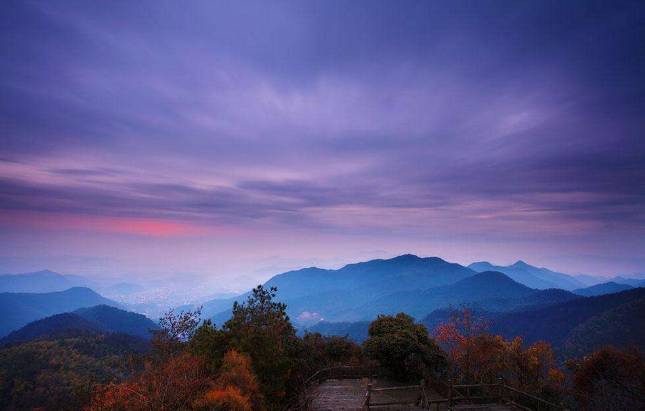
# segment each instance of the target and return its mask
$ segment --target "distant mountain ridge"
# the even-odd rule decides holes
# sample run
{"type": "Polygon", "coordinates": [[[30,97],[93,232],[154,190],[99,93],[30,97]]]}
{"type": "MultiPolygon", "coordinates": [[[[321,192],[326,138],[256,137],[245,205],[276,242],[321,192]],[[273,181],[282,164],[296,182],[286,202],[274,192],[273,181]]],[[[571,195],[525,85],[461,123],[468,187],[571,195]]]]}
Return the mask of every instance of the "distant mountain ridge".
{"type": "MultiPolygon", "coordinates": [[[[313,267],[288,272],[274,276],[266,282],[264,287],[278,287],[278,299],[287,303],[290,316],[297,322],[300,315],[305,312],[314,313],[325,319],[342,320],[351,310],[369,303],[377,298],[386,296],[395,292],[425,289],[452,284],[477,273],[456,263],[451,263],[437,257],[422,258],[411,254],[407,254],[389,259],[379,259],[347,265],[337,270],[322,269],[313,267]]],[[[249,293],[234,298],[213,300],[205,303],[203,307],[205,316],[214,318],[215,323],[220,324],[230,316],[230,309],[234,301],[243,301],[249,293]]]]}
{"type": "Polygon", "coordinates": [[[49,270],[43,270],[39,271],[19,274],[6,274],[0,275],[0,292],[15,292],[38,293],[61,291],[74,287],[84,286],[85,287],[94,285],[91,280],[80,276],[62,274],[49,270]]]}
{"type": "Polygon", "coordinates": [[[573,289],[573,293],[584,296],[595,296],[607,294],[615,293],[628,290],[635,287],[625,284],[620,284],[612,281],[587,287],[574,290],[573,289]]]}
{"type": "Polygon", "coordinates": [[[321,321],[315,325],[306,329],[305,332],[318,333],[323,335],[348,337],[352,340],[358,343],[363,343],[368,337],[369,321],[347,322],[333,322],[321,321]]]}
{"type": "Polygon", "coordinates": [[[514,280],[531,288],[540,289],[558,288],[566,290],[571,290],[585,287],[586,284],[573,276],[543,268],[535,267],[520,260],[513,264],[508,266],[497,266],[485,261],[472,263],[467,267],[477,272],[490,271],[496,271],[504,273],[514,280]]]}
{"type": "Polygon", "coordinates": [[[108,299],[85,287],[74,287],[64,291],[45,293],[0,293],[0,327],[0,337],[33,321],[53,315],[73,311],[80,308],[99,305],[120,306],[117,302],[108,299]]]}
{"type": "MultiPolygon", "coordinates": [[[[578,297],[567,291],[548,288],[535,289],[507,274],[498,271],[478,272],[469,268],[434,257],[423,258],[408,254],[384,260],[380,259],[347,265],[337,270],[324,269],[313,267],[288,272],[274,276],[265,283],[265,287],[277,286],[278,292],[277,298],[287,304],[288,313],[297,325],[311,327],[312,318],[332,322],[371,320],[379,314],[404,311],[418,318],[422,318],[434,310],[451,305],[467,304],[494,311],[506,311],[565,301],[578,297]]],[[[248,293],[233,298],[212,300],[205,303],[203,313],[220,325],[228,319],[234,301],[242,302],[248,297],[248,293]]],[[[545,269],[536,268],[542,277],[554,278],[571,286],[578,283],[573,277],[545,269]]],[[[516,270],[524,270],[521,279],[530,283],[537,278],[535,274],[525,274],[532,267],[522,261],[513,265],[516,270]]],[[[545,280],[541,280],[540,285],[551,284],[545,280]]]]}
{"type": "Polygon", "coordinates": [[[616,276],[611,279],[611,282],[615,282],[616,283],[629,285],[633,287],[645,287],[645,279],[639,278],[626,278],[622,276],[616,276]]]}

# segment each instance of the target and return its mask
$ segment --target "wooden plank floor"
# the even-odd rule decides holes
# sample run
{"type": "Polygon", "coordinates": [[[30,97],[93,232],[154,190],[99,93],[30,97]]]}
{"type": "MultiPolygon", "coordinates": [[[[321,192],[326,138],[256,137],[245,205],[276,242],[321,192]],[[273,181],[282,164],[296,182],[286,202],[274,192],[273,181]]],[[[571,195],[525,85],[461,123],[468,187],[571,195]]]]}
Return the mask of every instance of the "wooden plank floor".
{"type": "Polygon", "coordinates": [[[361,410],[364,401],[367,388],[367,379],[346,379],[338,380],[332,379],[324,382],[316,387],[313,393],[312,409],[318,411],[351,410],[361,410]]]}
{"type": "MultiPolygon", "coordinates": [[[[351,410],[356,411],[361,410],[364,403],[368,380],[366,379],[356,379],[328,380],[317,386],[312,394],[312,404],[311,409],[317,411],[351,410]]],[[[385,402],[395,400],[401,400],[402,396],[411,397],[413,402],[416,397],[416,393],[403,393],[373,393],[373,398],[375,402],[385,402]]],[[[420,410],[421,408],[413,406],[374,406],[370,409],[377,410],[420,410]]],[[[385,386],[391,386],[387,383],[380,383],[376,381],[374,387],[385,386]]]]}

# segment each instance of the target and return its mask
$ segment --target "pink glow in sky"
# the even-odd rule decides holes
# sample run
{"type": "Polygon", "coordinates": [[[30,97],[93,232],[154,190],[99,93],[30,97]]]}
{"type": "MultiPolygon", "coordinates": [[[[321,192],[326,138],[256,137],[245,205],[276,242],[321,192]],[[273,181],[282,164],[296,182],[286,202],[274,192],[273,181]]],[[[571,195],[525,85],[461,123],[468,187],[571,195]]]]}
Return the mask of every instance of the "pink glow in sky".
{"type": "Polygon", "coordinates": [[[71,215],[25,212],[15,212],[11,213],[4,213],[0,218],[0,224],[6,227],[29,229],[37,231],[46,231],[50,230],[66,232],[73,231],[80,231],[92,233],[105,233],[122,234],[142,237],[182,237],[204,235],[218,231],[215,227],[208,227],[168,220],[145,218],[117,217],[71,215]]]}

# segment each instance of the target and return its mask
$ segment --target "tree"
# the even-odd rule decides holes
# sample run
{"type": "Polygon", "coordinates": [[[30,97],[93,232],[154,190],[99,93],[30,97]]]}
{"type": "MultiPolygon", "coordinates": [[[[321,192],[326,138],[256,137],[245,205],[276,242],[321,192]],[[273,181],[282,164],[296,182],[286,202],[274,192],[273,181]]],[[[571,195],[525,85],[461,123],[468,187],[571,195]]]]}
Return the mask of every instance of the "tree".
{"type": "Polygon", "coordinates": [[[573,372],[573,387],[576,398],[582,409],[630,410],[645,409],[645,363],[642,355],[636,351],[621,351],[611,347],[606,347],[579,361],[569,361],[568,365],[573,372]]]}
{"type": "Polygon", "coordinates": [[[253,291],[245,303],[241,304],[234,302],[232,318],[224,324],[224,330],[228,335],[231,347],[250,356],[256,374],[260,380],[264,395],[269,403],[275,405],[281,403],[286,397],[294,363],[292,359],[295,350],[297,338],[293,327],[286,312],[286,304],[274,301],[277,289],[273,287],[268,290],[259,285],[253,291]]]}
{"type": "Polygon", "coordinates": [[[228,349],[230,339],[224,331],[216,328],[214,324],[209,320],[205,320],[195,331],[187,346],[187,350],[194,355],[199,356],[205,359],[209,370],[213,375],[217,373],[221,366],[225,354],[228,349]]]}
{"type": "Polygon", "coordinates": [[[471,310],[465,309],[463,311],[454,313],[448,322],[437,327],[435,333],[440,344],[447,349],[453,377],[465,383],[482,382],[495,383],[500,376],[511,385],[553,400],[559,400],[563,387],[564,375],[557,367],[554,354],[549,343],[539,342],[525,348],[521,337],[516,337],[511,342],[498,335],[493,335],[487,332],[486,324],[473,316],[471,310]]]}
{"type": "Polygon", "coordinates": [[[429,336],[425,326],[415,323],[413,318],[403,313],[399,313],[395,316],[380,316],[369,325],[368,338],[364,344],[365,351],[368,357],[379,362],[379,364],[391,373],[394,378],[404,381],[423,378],[428,372],[435,374],[442,373],[446,366],[445,358],[440,348],[429,336]]]}
{"type": "Polygon", "coordinates": [[[303,337],[297,340],[297,354],[295,359],[296,363],[292,379],[296,378],[300,385],[313,374],[321,369],[338,365],[347,365],[349,364],[358,365],[362,363],[363,359],[361,347],[346,337],[330,336],[324,336],[319,333],[306,333],[303,337]]]}
{"type": "Polygon", "coordinates": [[[215,410],[220,411],[250,411],[254,410],[252,405],[250,399],[243,394],[240,389],[234,386],[226,386],[228,387],[214,389],[206,393],[203,399],[198,400],[195,404],[195,409],[200,410],[207,410],[211,411],[215,410]]]}
{"type": "Polygon", "coordinates": [[[109,384],[98,391],[89,408],[90,411],[109,410],[122,410],[126,411],[149,410],[190,410],[192,404],[204,395],[207,389],[212,385],[212,381],[208,377],[203,359],[186,353],[182,353],[168,358],[162,363],[148,363],[144,372],[131,380],[118,384],[109,384]]]}
{"type": "Polygon", "coordinates": [[[146,349],[147,343],[139,338],[117,334],[105,335],[83,334],[79,336],[67,338],[32,341],[0,348],[0,409],[15,410],[39,409],[56,410],[80,410],[89,403],[97,387],[113,381],[124,379],[132,372],[139,368],[139,357],[146,349]]]}
{"type": "Polygon", "coordinates": [[[259,410],[263,409],[263,402],[256,376],[253,374],[250,358],[246,355],[232,350],[227,352],[224,356],[220,373],[214,386],[205,394],[204,398],[196,402],[197,408],[232,410],[238,410],[242,411],[251,410],[259,410]]]}
{"type": "Polygon", "coordinates": [[[481,318],[476,317],[471,309],[466,307],[461,310],[452,310],[449,321],[438,326],[434,331],[434,333],[443,346],[450,352],[458,348],[467,338],[484,334],[488,329],[488,323],[481,318]]]}
{"type": "Polygon", "coordinates": [[[159,321],[160,329],[154,332],[152,340],[152,345],[155,353],[159,359],[164,360],[169,356],[177,354],[180,352],[184,344],[190,340],[196,331],[200,321],[201,311],[201,307],[193,311],[183,311],[177,314],[171,309],[162,316],[159,321]]]}
{"type": "Polygon", "coordinates": [[[324,346],[324,358],[327,365],[343,365],[353,363],[359,363],[362,361],[360,348],[357,344],[346,337],[334,336],[323,336],[324,346]]]}

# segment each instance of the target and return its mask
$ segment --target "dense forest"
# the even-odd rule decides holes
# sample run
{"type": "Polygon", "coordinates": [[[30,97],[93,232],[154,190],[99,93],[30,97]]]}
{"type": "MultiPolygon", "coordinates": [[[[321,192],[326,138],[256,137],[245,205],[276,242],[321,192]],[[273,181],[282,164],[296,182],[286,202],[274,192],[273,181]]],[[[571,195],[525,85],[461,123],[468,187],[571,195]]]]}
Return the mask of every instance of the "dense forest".
{"type": "Polygon", "coordinates": [[[325,366],[350,364],[377,367],[392,378],[401,381],[417,381],[422,378],[430,384],[449,380],[459,382],[494,382],[501,377],[511,386],[574,409],[631,409],[642,409],[645,389],[645,361],[637,350],[621,350],[605,347],[588,356],[558,361],[550,345],[544,342],[525,344],[520,337],[509,340],[489,332],[486,322],[469,310],[455,311],[431,333],[425,326],[404,313],[380,316],[370,324],[367,338],[361,347],[347,337],[307,333],[299,337],[286,312],[286,305],[276,300],[276,289],[257,286],[242,304],[234,304],[231,318],[218,328],[209,320],[201,321],[198,311],[167,313],[150,340],[90,329],[6,346],[0,352],[0,400],[5,409],[168,410],[281,410],[294,406],[308,377],[325,366]]]}

